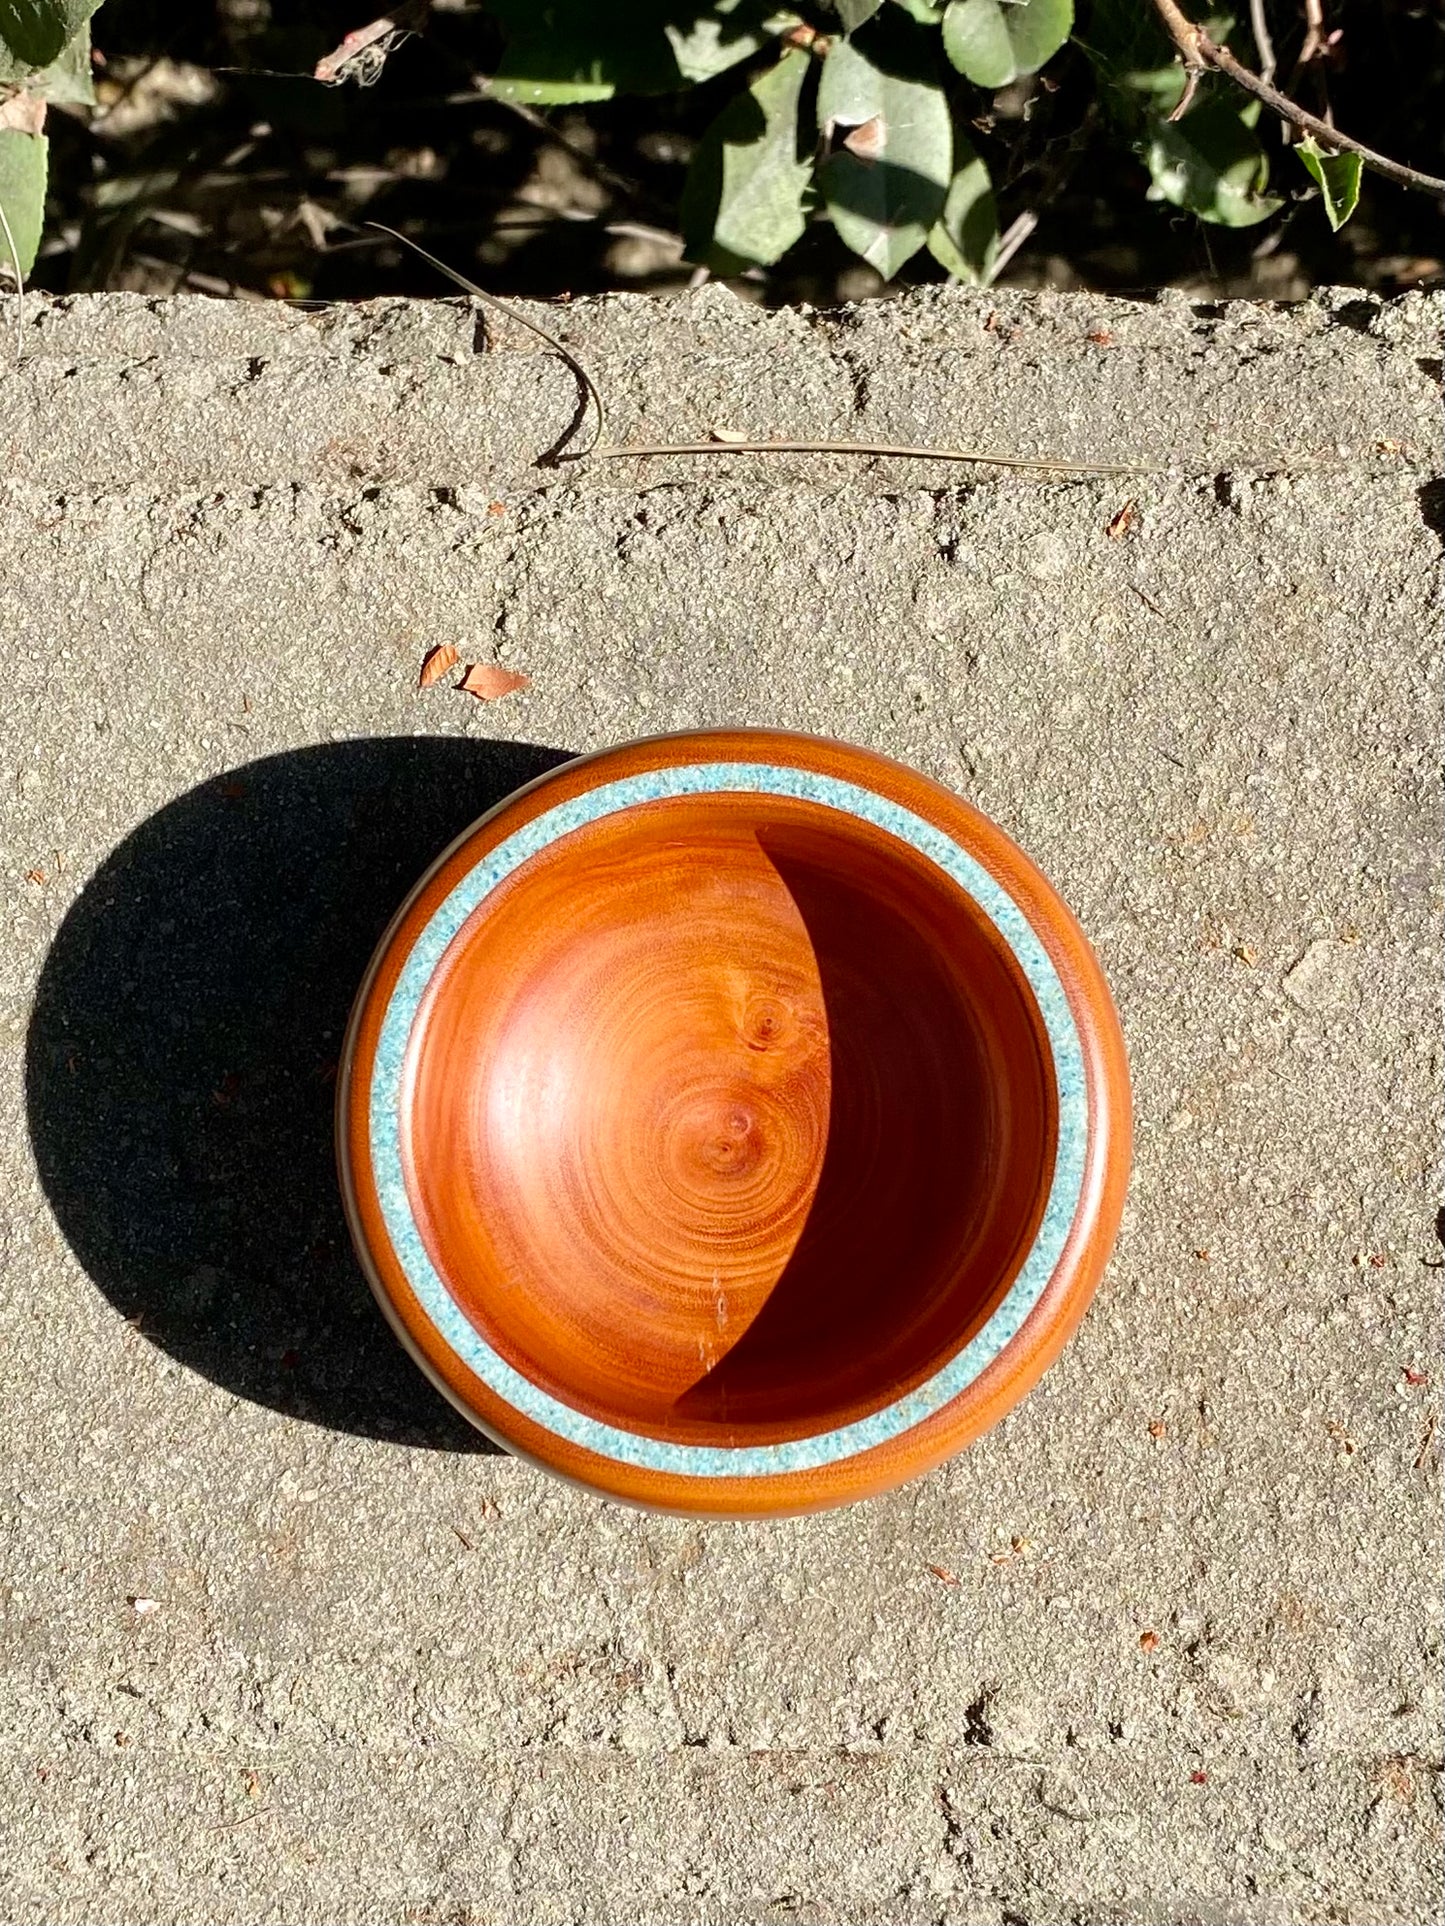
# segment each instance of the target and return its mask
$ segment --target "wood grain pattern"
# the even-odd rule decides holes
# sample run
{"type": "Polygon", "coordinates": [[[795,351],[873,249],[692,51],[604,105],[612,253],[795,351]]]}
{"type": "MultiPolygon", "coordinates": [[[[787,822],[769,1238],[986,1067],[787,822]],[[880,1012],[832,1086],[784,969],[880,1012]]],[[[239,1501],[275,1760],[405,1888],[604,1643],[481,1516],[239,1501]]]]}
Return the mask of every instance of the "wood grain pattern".
{"type": "Polygon", "coordinates": [[[937,1462],[1002,1414],[1054,1356],[1091,1295],[1119,1219],[1128,1160],[1128,1085],[1118,1027],[1097,965],[1063,904],[999,830],[937,785],[865,751],[771,732],[722,732],[636,744],[561,769],[511,800],[444,857],[398,916],[359,996],[343,1064],[338,1120],[343,1187],[362,1259],[398,1331],[430,1374],[477,1422],[544,1465],[622,1498],[688,1511],[791,1511],[865,1495],[937,1462]],[[389,1237],[376,1185],[369,1106],[382,1019],[416,940],[468,872],[543,813],[627,774],[716,762],[783,764],[863,786],[941,830],[996,877],[1023,911],[1061,980],[1083,1050],[1088,1124],[1079,1201],[1060,1259],[1021,1329],[954,1399],[898,1433],[819,1467],[789,1468],[790,1443],[859,1424],[924,1386],[992,1320],[1036,1239],[1058,1147],[1059,1113],[1047,1032],[1018,957],[988,915],[926,856],[877,825],[792,795],[671,795],[601,817],[550,842],[483,899],[430,978],[411,1025],[399,1139],[408,1205],[428,1260],[490,1352],[564,1408],[665,1448],[780,1447],[772,1475],[700,1476],[619,1461],[537,1422],[470,1369],[429,1318],[389,1237]]]}

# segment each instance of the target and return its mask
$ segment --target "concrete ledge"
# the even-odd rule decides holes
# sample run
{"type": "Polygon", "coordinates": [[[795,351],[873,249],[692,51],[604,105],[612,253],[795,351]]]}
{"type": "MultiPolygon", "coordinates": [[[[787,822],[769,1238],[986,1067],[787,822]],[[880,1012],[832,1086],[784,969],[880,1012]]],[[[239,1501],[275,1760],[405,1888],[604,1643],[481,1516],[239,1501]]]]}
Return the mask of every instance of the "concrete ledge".
{"type": "Polygon", "coordinates": [[[466,303],[390,304],[331,313],[111,296],[41,303],[0,310],[1,879],[9,930],[0,952],[0,1602],[0,1909],[14,1922],[506,1922],[893,1922],[1420,1926],[1440,1914],[1439,1275],[1441,301],[1329,295],[1295,310],[933,293],[834,314],[760,313],[712,292],[667,306],[622,298],[545,311],[606,387],[617,438],[746,430],[955,442],[1156,465],[1141,478],[1064,478],[872,460],[534,465],[572,419],[577,384],[546,348],[503,323],[483,353],[466,303]],[[361,963],[407,882],[455,829],[555,755],[663,728],[777,722],[866,741],[967,792],[1032,852],[1081,915],[1117,991],[1137,1085],[1137,1172],[1116,1261],[1075,1342],[1031,1399],[965,1457],[914,1487],[854,1511],[769,1526],[698,1525],[626,1514],[472,1449],[381,1329],[345,1250],[329,1167],[327,1067],[361,963]],[[440,641],[529,671],[532,689],[489,708],[415,682],[422,651],[440,641]]]}
{"type": "MultiPolygon", "coordinates": [[[[1394,473],[1402,462],[1429,465],[1439,442],[1440,299],[1420,294],[1389,303],[1341,291],[1292,308],[1196,305],[1172,294],[1150,303],[941,290],[830,312],[749,308],[720,287],[668,304],[626,295],[560,307],[518,305],[586,362],[606,397],[611,441],[706,439],[716,425],[760,435],[923,443],[1156,466],[1192,476],[1222,471],[1394,473]]],[[[380,302],[341,311],[118,295],[25,304],[23,363],[4,372],[9,471],[15,480],[63,491],[366,483],[511,486],[538,481],[533,463],[565,435],[578,399],[576,379],[535,335],[468,302],[380,302]]],[[[856,461],[727,461],[730,480],[830,490],[859,482],[856,461]]],[[[590,489],[718,479],[719,466],[655,462],[588,467],[590,489]]],[[[958,486],[970,473],[951,465],[891,462],[863,472],[872,488],[958,486]]],[[[12,339],[15,301],[0,302],[0,340],[12,339]]]]}

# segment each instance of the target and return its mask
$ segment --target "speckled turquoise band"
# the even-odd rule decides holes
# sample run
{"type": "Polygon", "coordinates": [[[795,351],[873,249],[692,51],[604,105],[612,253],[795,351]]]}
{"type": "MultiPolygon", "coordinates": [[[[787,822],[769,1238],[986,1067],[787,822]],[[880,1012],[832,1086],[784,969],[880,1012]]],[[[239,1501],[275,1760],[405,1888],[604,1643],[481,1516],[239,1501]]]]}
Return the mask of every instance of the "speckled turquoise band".
{"type": "Polygon", "coordinates": [[[373,1067],[369,1107],[371,1156],[381,1211],[390,1241],[414,1295],[444,1342],[466,1367],[522,1415],[570,1442],[612,1460],[655,1471],[704,1478],[760,1477],[829,1465],[897,1438],[957,1397],[999,1355],[1032,1310],[1057,1266],[1081,1199],[1088,1124],[1086,1078],[1079,1034],[1058,974],[1024,913],[998,882],[940,829],[899,805],[854,784],[786,765],[711,763],[659,769],[598,787],[540,815],[501,844],[461,880],[432,917],[406,959],[385,1014],[373,1067]],[[809,801],[870,822],[926,855],[980,906],[1002,934],[1033,990],[1050,1039],[1058,1094],[1059,1138],[1049,1197],[1036,1239],[1011,1289],[982,1330],[933,1377],[884,1409],[835,1430],[768,1445],[723,1447],[667,1442],[618,1428],[573,1409],[523,1376],[494,1351],[456,1303],[430,1260],[414,1219],[403,1173],[399,1126],[404,1068],[410,1034],[423,993],[447,949],[484,898],[523,863],[558,838],[606,815],[657,799],[714,792],[775,794],[809,801]]]}

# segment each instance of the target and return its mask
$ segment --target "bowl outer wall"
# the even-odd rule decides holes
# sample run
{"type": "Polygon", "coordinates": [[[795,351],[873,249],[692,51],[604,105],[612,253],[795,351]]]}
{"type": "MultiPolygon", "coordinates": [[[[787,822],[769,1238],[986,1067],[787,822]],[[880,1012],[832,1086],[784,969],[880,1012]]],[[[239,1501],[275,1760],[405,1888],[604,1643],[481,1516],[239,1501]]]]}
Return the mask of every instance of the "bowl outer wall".
{"type": "Polygon", "coordinates": [[[760,1516],[808,1512],[882,1492],[945,1461],[1002,1418],[1056,1359],[1093,1296],[1117,1233],[1128,1181],[1131,1144],[1130,1088],[1123,1038],[1107,983],[1077,920],[1030,859],[989,819],[940,784],[886,757],[852,745],[790,732],[751,729],[692,732],[637,741],[564,763],[508,797],[445,850],[405,900],[382,939],[358,992],[344,1044],[337,1093],[337,1152],[342,1195],[360,1262],[394,1331],[431,1380],[467,1418],[509,1450],[583,1487],[649,1508],[689,1515],[760,1516]],[[369,1090],[381,1022],[407,955],[439,906],[477,862],[533,818],[604,783],[681,763],[751,762],[796,766],[872,790],[932,823],[982,865],[1010,894],[1033,928],[1058,973],[1077,1028],[1086,1078],[1087,1125],[1082,1192],[1062,1253],[1042,1294],[1014,1336],[963,1391],[923,1421],[880,1445],[821,1467],[748,1477],[700,1477],[625,1464],[597,1454],[538,1425],[473,1374],[447,1345],[415,1297],[387,1236],[370,1164],[369,1090]]]}

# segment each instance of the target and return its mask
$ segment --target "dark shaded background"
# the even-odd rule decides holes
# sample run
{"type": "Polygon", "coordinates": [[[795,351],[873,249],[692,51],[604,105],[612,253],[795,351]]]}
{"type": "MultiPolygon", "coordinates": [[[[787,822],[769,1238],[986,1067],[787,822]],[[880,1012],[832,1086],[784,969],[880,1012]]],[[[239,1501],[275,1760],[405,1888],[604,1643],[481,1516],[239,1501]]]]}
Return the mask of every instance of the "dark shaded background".
{"type": "Polygon", "coordinates": [[[330,743],[257,761],[181,796],[135,830],[109,857],[68,912],[46,959],[27,1040],[27,1106],[39,1174],[63,1232],[96,1285],[146,1337],[235,1394],[338,1429],[448,1448],[489,1447],[427,1383],[385,1325],[351,1251],[335,1177],[332,1128],[336,1065],[350,1004],[373,949],[409,888],[458,833],[519,785],[566,759],[563,752],[522,744],[419,737],[330,743]]]}
{"type": "MultiPolygon", "coordinates": [[[[382,238],[340,224],[374,217],[405,229],[495,291],[545,296],[618,287],[663,290],[685,286],[691,272],[676,240],[677,202],[693,142],[740,84],[740,68],[689,92],[526,116],[484,97],[475,81],[494,67],[500,43],[485,15],[448,9],[391,55],[376,86],[326,88],[307,77],[318,58],[379,10],[368,0],[107,0],[94,22],[108,110],[94,121],[54,111],[50,235],[33,279],[49,289],[119,287],[329,299],[441,291],[435,273],[382,238]]],[[[1040,223],[1005,275],[1005,284],[1142,291],[1172,282],[1207,294],[1299,299],[1315,284],[1361,284],[1390,292],[1444,280],[1445,226],[1438,202],[1366,178],[1359,214],[1333,237],[1296,161],[1278,155],[1272,184],[1296,200],[1265,226],[1231,233],[1145,199],[1146,175],[1102,117],[1088,61],[1072,46],[1036,78],[978,106],[985,126],[973,130],[999,184],[1002,224],[1031,209],[1040,223]]],[[[1326,25],[1343,29],[1340,58],[1293,81],[1302,103],[1319,109],[1325,90],[1340,126],[1395,157],[1445,175],[1445,0],[1326,0],[1326,25]]],[[[762,300],[827,303],[878,292],[878,279],[819,221],[779,266],[746,283],[762,300]]],[[[1302,0],[1268,0],[1283,84],[1289,85],[1305,27],[1302,0]]],[[[923,254],[905,268],[903,281],[939,276],[923,254]]],[[[1232,41],[1252,58],[1245,4],[1232,41]]]]}

